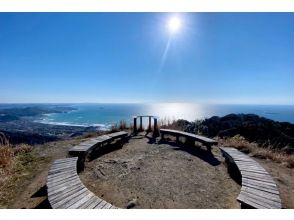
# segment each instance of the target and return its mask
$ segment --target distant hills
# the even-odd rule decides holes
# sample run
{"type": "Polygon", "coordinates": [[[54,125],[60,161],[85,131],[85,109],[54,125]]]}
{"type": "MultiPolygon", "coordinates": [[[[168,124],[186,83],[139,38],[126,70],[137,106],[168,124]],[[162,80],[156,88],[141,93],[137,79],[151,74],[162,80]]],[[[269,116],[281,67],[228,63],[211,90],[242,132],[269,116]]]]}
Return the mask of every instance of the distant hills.
{"type": "Polygon", "coordinates": [[[218,136],[223,138],[228,137],[232,137],[236,135],[241,135],[250,142],[254,142],[258,144],[263,147],[269,147],[281,150],[288,153],[294,153],[294,124],[289,123],[285,122],[279,122],[275,121],[253,114],[230,114],[223,117],[219,117],[215,116],[201,121],[189,122],[185,120],[178,120],[175,122],[177,126],[188,132],[195,133],[199,133],[209,137],[213,137],[218,136]]]}
{"type": "Polygon", "coordinates": [[[70,107],[59,106],[47,107],[43,107],[38,106],[34,107],[30,107],[14,108],[0,109],[0,122],[5,122],[12,121],[20,119],[20,117],[28,117],[37,116],[45,114],[56,113],[63,113],[71,111],[77,109],[70,107]]]}

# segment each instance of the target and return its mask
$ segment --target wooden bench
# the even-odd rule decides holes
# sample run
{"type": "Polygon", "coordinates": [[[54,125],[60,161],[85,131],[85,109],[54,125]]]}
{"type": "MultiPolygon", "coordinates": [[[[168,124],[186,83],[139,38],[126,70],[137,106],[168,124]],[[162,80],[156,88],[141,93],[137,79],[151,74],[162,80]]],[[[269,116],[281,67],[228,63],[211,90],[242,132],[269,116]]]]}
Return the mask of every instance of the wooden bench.
{"type": "Polygon", "coordinates": [[[48,199],[50,204],[53,209],[113,209],[118,208],[111,204],[101,199],[88,190],[81,181],[78,175],[77,170],[77,156],[72,158],[68,158],[56,160],[53,163],[48,173],[47,182],[48,199]]]}
{"type": "Polygon", "coordinates": [[[73,147],[69,150],[69,154],[73,156],[80,156],[84,157],[88,154],[89,154],[96,148],[98,148],[115,140],[120,139],[126,138],[128,136],[128,132],[122,131],[118,132],[117,132],[106,135],[103,135],[96,138],[93,138],[87,141],[80,143],[80,144],[73,147]]]}
{"type": "Polygon", "coordinates": [[[160,129],[161,138],[164,139],[164,135],[166,134],[169,135],[176,136],[177,143],[179,141],[179,137],[181,136],[186,138],[187,139],[195,142],[196,141],[201,143],[206,146],[208,151],[210,152],[211,150],[211,146],[217,144],[217,141],[214,140],[209,138],[194,134],[177,130],[167,129],[160,129]]]}
{"type": "Polygon", "coordinates": [[[254,208],[265,209],[278,209],[282,208],[281,201],[278,189],[275,182],[269,173],[254,160],[248,156],[234,148],[226,148],[220,147],[223,155],[229,163],[234,163],[237,167],[240,173],[241,177],[242,184],[241,191],[237,199],[241,204],[247,206],[254,208]]]}

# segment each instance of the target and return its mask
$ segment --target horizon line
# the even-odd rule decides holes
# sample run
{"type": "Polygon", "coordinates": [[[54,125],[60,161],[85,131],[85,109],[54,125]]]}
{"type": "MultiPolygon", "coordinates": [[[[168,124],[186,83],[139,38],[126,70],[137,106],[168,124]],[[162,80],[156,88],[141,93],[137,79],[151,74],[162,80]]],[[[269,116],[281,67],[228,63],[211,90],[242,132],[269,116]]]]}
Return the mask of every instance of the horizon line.
{"type": "Polygon", "coordinates": [[[261,105],[259,106],[266,105],[286,106],[293,106],[294,104],[294,103],[286,103],[288,104],[282,103],[264,103],[260,104],[256,103],[213,103],[206,102],[208,103],[198,102],[4,102],[0,102],[0,105],[8,105],[21,104],[25,105],[25,104],[29,105],[48,104],[56,105],[61,104],[190,104],[209,105],[261,105]]]}

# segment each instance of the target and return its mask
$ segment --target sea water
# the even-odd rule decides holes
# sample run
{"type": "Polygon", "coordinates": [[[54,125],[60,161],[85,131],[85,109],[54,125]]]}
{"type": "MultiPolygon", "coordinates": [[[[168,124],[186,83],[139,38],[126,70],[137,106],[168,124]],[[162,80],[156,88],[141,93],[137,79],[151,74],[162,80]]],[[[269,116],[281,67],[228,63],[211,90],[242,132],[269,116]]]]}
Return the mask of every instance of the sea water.
{"type": "Polygon", "coordinates": [[[277,121],[294,123],[294,105],[208,105],[189,103],[160,103],[156,104],[73,104],[67,105],[75,108],[75,110],[65,113],[60,113],[44,115],[38,122],[49,124],[69,125],[82,126],[87,126],[108,127],[121,121],[125,121],[131,124],[133,116],[140,115],[152,115],[158,117],[159,120],[164,119],[168,120],[179,119],[184,119],[190,121],[200,120],[214,116],[224,116],[231,113],[249,113],[258,115],[277,121]]]}

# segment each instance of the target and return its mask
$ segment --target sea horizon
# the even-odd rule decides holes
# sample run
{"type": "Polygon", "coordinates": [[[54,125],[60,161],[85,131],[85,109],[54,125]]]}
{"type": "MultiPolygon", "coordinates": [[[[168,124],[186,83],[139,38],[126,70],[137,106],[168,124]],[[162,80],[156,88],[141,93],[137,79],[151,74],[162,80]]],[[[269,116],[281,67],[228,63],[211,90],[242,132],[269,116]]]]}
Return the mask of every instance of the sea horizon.
{"type": "MultiPolygon", "coordinates": [[[[171,103],[53,103],[28,103],[0,104],[0,108],[20,107],[39,106],[64,106],[73,107],[75,110],[62,113],[56,113],[44,114],[33,119],[36,122],[46,124],[72,126],[82,126],[87,127],[91,126],[98,127],[102,129],[108,129],[112,125],[124,121],[131,125],[134,116],[139,115],[150,115],[158,117],[161,120],[172,120],[183,119],[189,121],[201,120],[215,116],[222,117],[228,114],[254,114],[276,121],[294,123],[294,105],[268,105],[246,104],[207,104],[185,103],[176,103],[171,103]]],[[[146,123],[147,119],[143,121],[146,123]]]]}

